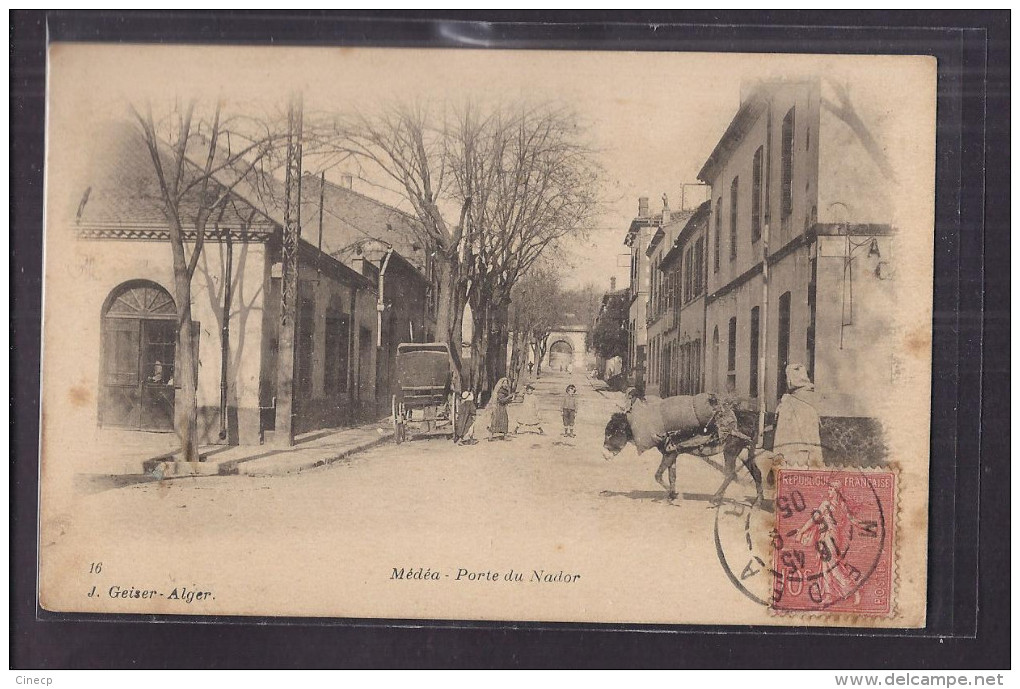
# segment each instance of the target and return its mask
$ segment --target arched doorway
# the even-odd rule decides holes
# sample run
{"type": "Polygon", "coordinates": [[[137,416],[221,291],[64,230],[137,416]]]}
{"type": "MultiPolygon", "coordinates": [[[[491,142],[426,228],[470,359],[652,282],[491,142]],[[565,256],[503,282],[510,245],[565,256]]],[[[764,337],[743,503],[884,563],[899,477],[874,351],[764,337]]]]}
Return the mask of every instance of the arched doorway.
{"type": "Polygon", "coordinates": [[[137,280],[122,284],[111,292],[104,305],[102,319],[100,425],[144,430],[173,431],[175,393],[174,370],[176,360],[177,310],[173,298],[163,287],[151,281],[137,280]]]}
{"type": "Polygon", "coordinates": [[[549,369],[555,371],[562,370],[566,370],[567,366],[573,362],[573,348],[570,343],[565,340],[558,340],[551,345],[549,355],[549,369]]]}

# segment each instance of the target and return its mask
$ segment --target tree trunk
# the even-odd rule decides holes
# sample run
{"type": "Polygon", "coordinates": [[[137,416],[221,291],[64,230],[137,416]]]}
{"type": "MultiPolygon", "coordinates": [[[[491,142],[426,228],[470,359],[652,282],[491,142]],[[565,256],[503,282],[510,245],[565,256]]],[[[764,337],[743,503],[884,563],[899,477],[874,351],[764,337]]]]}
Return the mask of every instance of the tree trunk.
{"type": "Polygon", "coordinates": [[[175,425],[181,444],[181,459],[190,462],[200,460],[198,437],[197,407],[198,353],[195,343],[196,337],[195,327],[191,311],[191,286],[186,269],[177,270],[175,265],[175,289],[179,316],[177,365],[174,374],[175,384],[179,385],[179,396],[175,397],[175,425]]]}
{"type": "Polygon", "coordinates": [[[515,329],[513,333],[512,344],[512,352],[510,362],[510,377],[512,385],[516,388],[518,383],[523,375],[523,371],[527,363],[527,341],[528,337],[526,332],[515,329]]]}
{"type": "Polygon", "coordinates": [[[489,327],[486,360],[486,375],[490,384],[508,374],[507,359],[508,331],[507,325],[509,308],[507,303],[502,301],[489,308],[489,327]]]}
{"type": "Polygon", "coordinates": [[[471,350],[470,387],[475,393],[477,399],[481,400],[488,391],[488,386],[486,362],[488,351],[488,340],[490,320],[490,302],[487,291],[480,289],[473,294],[471,301],[472,313],[472,333],[471,350]]]}
{"type": "Polygon", "coordinates": [[[437,252],[435,258],[438,284],[436,339],[449,345],[455,380],[454,387],[461,390],[464,383],[464,374],[461,356],[463,313],[464,304],[458,266],[455,258],[450,258],[442,252],[437,252]]]}
{"type": "Polygon", "coordinates": [[[541,335],[536,334],[535,339],[536,371],[536,377],[541,376],[541,363],[545,356],[548,342],[549,333],[541,335]]]}

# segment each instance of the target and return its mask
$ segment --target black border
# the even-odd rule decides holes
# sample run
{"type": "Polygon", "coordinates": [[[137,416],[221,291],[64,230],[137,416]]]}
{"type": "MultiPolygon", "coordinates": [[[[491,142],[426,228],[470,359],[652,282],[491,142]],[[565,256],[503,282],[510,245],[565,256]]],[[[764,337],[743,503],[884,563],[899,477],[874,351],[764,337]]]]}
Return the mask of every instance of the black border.
{"type": "Polygon", "coordinates": [[[1009,177],[1009,12],[702,12],[568,13],[456,12],[368,16],[349,13],[184,12],[54,13],[11,12],[11,180],[12,386],[11,559],[11,667],[96,667],[735,667],[1009,667],[1009,608],[1008,395],[1009,177]],[[98,616],[36,616],[35,582],[43,145],[46,26],[55,40],[150,42],[315,44],[583,49],[936,54],[940,58],[932,436],[929,629],[916,633],[804,631],[767,628],[683,628],[683,634],[632,631],[609,626],[441,623],[418,629],[383,621],[258,620],[247,618],[161,619],[132,616],[111,623],[98,616]]]}

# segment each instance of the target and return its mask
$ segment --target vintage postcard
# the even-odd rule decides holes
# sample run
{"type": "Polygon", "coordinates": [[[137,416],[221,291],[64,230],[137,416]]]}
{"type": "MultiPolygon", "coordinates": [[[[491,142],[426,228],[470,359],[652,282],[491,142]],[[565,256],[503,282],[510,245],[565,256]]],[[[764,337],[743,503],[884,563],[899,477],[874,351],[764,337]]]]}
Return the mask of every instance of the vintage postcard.
{"type": "Polygon", "coordinates": [[[635,52],[251,47],[53,43],[49,51],[43,336],[39,606],[54,612],[645,624],[800,625],[918,628],[926,621],[935,148],[936,63],[930,57],[635,52]]]}

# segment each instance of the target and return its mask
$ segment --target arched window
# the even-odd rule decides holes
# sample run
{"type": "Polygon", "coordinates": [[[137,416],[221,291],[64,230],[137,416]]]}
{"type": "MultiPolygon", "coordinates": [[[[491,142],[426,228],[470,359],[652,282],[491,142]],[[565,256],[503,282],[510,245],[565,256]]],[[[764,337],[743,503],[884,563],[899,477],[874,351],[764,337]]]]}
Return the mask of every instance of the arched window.
{"type": "Polygon", "coordinates": [[[792,213],[793,205],[793,193],[795,114],[795,108],[791,107],[784,117],[782,124],[781,143],[781,220],[785,225],[792,213]]]}
{"type": "Polygon", "coordinates": [[[102,330],[100,420],[101,425],[148,430],[174,430],[174,369],[176,361],[177,311],[174,300],[164,288],[154,282],[138,280],[122,284],[112,291],[105,302],[102,315],[102,330]]]}
{"type": "Polygon", "coordinates": [[[762,189],[764,164],[763,147],[759,146],[756,150],[753,158],[752,167],[751,215],[751,234],[752,242],[758,241],[761,236],[763,222],[762,211],[762,189]]]}
{"type": "Polygon", "coordinates": [[[729,222],[730,226],[729,237],[730,246],[729,251],[729,258],[732,262],[737,256],[738,234],[738,218],[739,196],[739,177],[734,177],[731,183],[730,192],[730,213],[729,222]]]}

